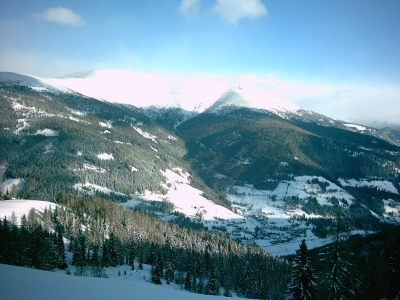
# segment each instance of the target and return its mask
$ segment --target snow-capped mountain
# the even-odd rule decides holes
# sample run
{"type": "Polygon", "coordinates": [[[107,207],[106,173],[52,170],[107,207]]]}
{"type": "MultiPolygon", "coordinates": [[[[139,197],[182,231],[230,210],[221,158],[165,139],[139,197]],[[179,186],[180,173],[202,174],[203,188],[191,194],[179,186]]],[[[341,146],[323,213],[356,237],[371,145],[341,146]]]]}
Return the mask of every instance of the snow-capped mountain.
{"type": "Polygon", "coordinates": [[[66,89],[62,87],[54,85],[50,81],[43,78],[37,77],[36,76],[19,74],[11,72],[0,72],[0,82],[10,84],[16,84],[26,86],[31,88],[36,91],[62,92],[60,91],[66,92],[66,89]]]}
{"type": "Polygon", "coordinates": [[[263,110],[273,112],[278,114],[282,114],[286,112],[290,112],[294,113],[301,109],[297,105],[281,100],[272,100],[267,98],[263,95],[259,93],[255,90],[243,90],[243,88],[239,86],[240,87],[232,87],[225,91],[219,98],[211,107],[206,110],[208,112],[219,112],[223,109],[232,108],[245,108],[263,110]]]}
{"type": "MultiPolygon", "coordinates": [[[[353,227],[357,229],[374,229],[380,221],[399,222],[399,148],[385,133],[373,128],[342,122],[276,99],[269,99],[253,89],[220,85],[209,93],[203,85],[188,103],[184,100],[191,97],[184,82],[165,83],[162,78],[150,77],[145,80],[133,72],[101,70],[74,74],[58,79],[43,79],[31,76],[8,73],[0,73],[1,124],[1,153],[7,153],[0,162],[1,178],[25,183],[21,189],[4,182],[2,194],[13,192],[31,199],[55,199],[61,191],[72,190],[100,195],[109,199],[126,202],[126,206],[136,206],[143,202],[172,203],[175,210],[203,223],[209,229],[220,230],[239,240],[254,240],[272,250],[272,244],[306,237],[311,239],[321,235],[303,220],[294,222],[293,218],[329,218],[338,210],[350,217],[368,219],[353,227]],[[301,231],[301,235],[272,233],[274,225],[284,229],[291,224],[301,231]],[[369,181],[380,181],[378,185],[360,184],[369,181]],[[391,190],[381,188],[392,184],[391,190]],[[372,228],[360,228],[366,223],[372,228]]],[[[278,254],[290,254],[278,249],[278,254]]]]}

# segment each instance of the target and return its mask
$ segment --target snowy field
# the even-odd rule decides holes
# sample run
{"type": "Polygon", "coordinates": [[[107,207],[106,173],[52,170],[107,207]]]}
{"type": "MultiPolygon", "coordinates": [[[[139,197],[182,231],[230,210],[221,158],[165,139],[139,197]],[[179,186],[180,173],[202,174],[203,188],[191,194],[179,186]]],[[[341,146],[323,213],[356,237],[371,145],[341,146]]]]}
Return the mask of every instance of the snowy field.
{"type": "Polygon", "coordinates": [[[183,299],[187,300],[208,299],[221,299],[223,296],[209,296],[192,293],[182,290],[179,285],[174,284],[168,285],[164,283],[160,286],[155,285],[146,281],[150,278],[148,271],[144,270],[142,274],[137,273],[134,271],[128,271],[126,276],[122,273],[119,277],[115,267],[109,274],[109,278],[80,277],[71,275],[67,275],[63,272],[51,272],[19,267],[0,264],[0,299],[4,300],[27,299],[37,300],[55,300],[86,299],[107,300],[116,299],[120,300],[129,299],[157,300],[161,299],[168,300],[183,299]]]}
{"type": "Polygon", "coordinates": [[[36,212],[39,216],[43,214],[44,210],[49,208],[54,209],[57,204],[45,201],[33,200],[7,200],[3,201],[0,201],[0,217],[2,221],[6,217],[9,222],[14,211],[17,221],[19,225],[21,217],[25,214],[27,216],[31,208],[34,208],[36,212]]]}

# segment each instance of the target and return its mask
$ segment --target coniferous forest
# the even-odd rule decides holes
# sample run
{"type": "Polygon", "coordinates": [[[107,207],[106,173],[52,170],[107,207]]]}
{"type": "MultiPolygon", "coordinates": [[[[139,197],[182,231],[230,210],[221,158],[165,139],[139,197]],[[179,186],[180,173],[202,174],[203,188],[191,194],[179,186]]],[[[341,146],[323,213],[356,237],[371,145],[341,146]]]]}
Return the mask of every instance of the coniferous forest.
{"type": "Polygon", "coordinates": [[[99,197],[64,193],[59,196],[59,204],[54,210],[46,209],[40,217],[33,208],[18,221],[13,214],[10,219],[4,218],[0,225],[0,263],[4,263],[45,270],[61,269],[70,275],[70,269],[66,259],[66,252],[72,253],[73,276],[106,277],[106,268],[128,265],[133,269],[142,269],[144,263],[152,266],[151,282],[155,284],[179,284],[184,289],[199,294],[232,296],[233,293],[245,298],[268,299],[398,299],[400,288],[400,232],[398,227],[388,228],[380,233],[364,237],[346,235],[346,220],[336,223],[337,232],[332,243],[324,247],[308,250],[304,239],[295,256],[284,258],[272,256],[258,247],[238,243],[223,235],[199,229],[196,223],[184,222],[179,225],[161,220],[142,212],[124,208],[99,197]],[[64,244],[64,238],[69,242],[64,244]]]}
{"type": "Polygon", "coordinates": [[[151,281],[156,284],[166,284],[173,282],[182,285],[184,289],[197,293],[228,296],[234,293],[247,298],[265,299],[269,297],[273,299],[283,299],[290,274],[290,264],[287,260],[275,257],[267,253],[260,248],[238,243],[220,234],[179,226],[130,209],[125,209],[100,197],[68,196],[59,197],[60,205],[54,211],[48,210],[43,214],[43,223],[32,209],[27,216],[23,216],[19,227],[14,220],[3,219],[1,223],[0,248],[0,262],[15,265],[50,270],[55,268],[68,269],[65,260],[65,248],[72,253],[72,263],[75,267],[75,275],[101,277],[105,276],[104,269],[110,266],[129,265],[133,268],[141,268],[143,264],[150,264],[153,268],[151,281]],[[64,247],[62,236],[70,241],[68,245],[64,247]]]}

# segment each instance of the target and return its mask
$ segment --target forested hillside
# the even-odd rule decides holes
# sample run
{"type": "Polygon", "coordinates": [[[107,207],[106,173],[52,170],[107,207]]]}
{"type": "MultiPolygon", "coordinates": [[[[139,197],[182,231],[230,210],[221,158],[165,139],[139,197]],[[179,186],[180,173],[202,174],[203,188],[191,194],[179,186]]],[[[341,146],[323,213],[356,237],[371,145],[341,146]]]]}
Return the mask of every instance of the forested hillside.
{"type": "MultiPolygon", "coordinates": [[[[94,187],[94,192],[110,199],[121,201],[128,198],[133,194],[142,194],[145,190],[163,193],[163,189],[160,184],[166,181],[160,171],[176,167],[191,169],[183,158],[187,151],[184,142],[177,136],[156,125],[137,108],[104,102],[71,92],[55,93],[36,90],[30,87],[7,82],[3,82],[0,87],[0,103],[1,107],[0,130],[0,162],[2,178],[24,178],[24,187],[17,196],[32,199],[54,200],[62,191],[70,189],[79,183],[85,188],[94,187]]],[[[220,197],[216,195],[194,176],[193,183],[200,187],[218,202],[220,197]]],[[[5,189],[1,194],[6,194],[5,189]]]]}
{"type": "Polygon", "coordinates": [[[319,175],[335,182],[339,178],[382,178],[390,180],[394,179],[400,162],[399,147],[375,137],[332,127],[327,127],[308,122],[300,122],[283,119],[271,113],[251,110],[243,108],[229,109],[218,115],[211,113],[203,113],[185,122],[177,127],[180,136],[187,141],[189,152],[186,157],[199,169],[206,162],[203,172],[209,172],[209,183],[215,173],[220,173],[233,180],[244,181],[255,183],[265,182],[269,179],[285,179],[292,175],[319,175]]]}
{"type": "Polygon", "coordinates": [[[191,229],[192,226],[180,227],[174,223],[165,222],[140,212],[122,208],[116,204],[97,197],[82,197],[64,194],[59,200],[62,205],[53,210],[45,210],[42,216],[37,215],[35,209],[31,209],[27,215],[23,215],[21,220],[3,218],[0,226],[0,262],[15,265],[50,270],[54,268],[67,269],[66,256],[63,237],[69,241],[68,248],[72,253],[72,263],[75,275],[101,277],[105,276],[105,268],[123,265],[129,265],[132,269],[143,268],[143,264],[153,265],[151,281],[156,284],[175,282],[185,289],[196,293],[214,295],[222,294],[229,296],[233,293],[248,298],[264,299],[270,297],[274,299],[284,299],[290,264],[284,259],[276,258],[257,247],[240,244],[222,235],[201,230],[191,229]]]}

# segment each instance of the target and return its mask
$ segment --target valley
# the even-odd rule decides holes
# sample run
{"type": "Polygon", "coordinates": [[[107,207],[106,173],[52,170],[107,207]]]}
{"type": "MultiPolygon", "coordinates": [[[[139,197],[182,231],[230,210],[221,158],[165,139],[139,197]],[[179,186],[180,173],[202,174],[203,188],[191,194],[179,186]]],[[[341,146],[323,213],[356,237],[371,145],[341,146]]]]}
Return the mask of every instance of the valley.
{"type": "Polygon", "coordinates": [[[39,219],[32,227],[45,222],[45,202],[55,223],[48,225],[48,230],[62,223],[62,233],[69,244],[84,236],[87,240],[87,253],[104,253],[112,234],[118,236],[120,261],[116,264],[130,264],[141,250],[149,265],[155,266],[156,260],[152,252],[155,244],[165,262],[171,247],[178,259],[188,259],[175,271],[182,288],[183,279],[194,263],[188,253],[192,253],[206,265],[203,276],[197,275],[193,280],[201,286],[203,279],[212,280],[208,254],[223,265],[216,267],[218,275],[232,271],[222,263],[228,261],[240,265],[245,256],[249,267],[241,266],[243,274],[254,268],[263,274],[271,274],[274,265],[283,270],[281,281],[274,282],[254,276],[255,281],[262,282],[258,288],[242,286],[233,275],[218,285],[222,290],[257,298],[264,297],[265,286],[282,298],[282,286],[286,286],[288,265],[284,257],[296,254],[299,245],[304,239],[310,250],[330,245],[338,238],[339,219],[343,224],[340,234],[346,237],[361,238],[400,226],[400,147],[393,130],[387,131],[333,119],[301,108],[290,103],[248,98],[255,95],[232,86],[218,98],[186,108],[175,102],[138,105],[140,97],[131,102],[139,106],[110,101],[109,86],[94,92],[85,88],[95,86],[97,73],[87,79],[46,79],[10,73],[0,73],[0,198],[0,215],[3,222],[10,220],[17,225],[23,215],[29,216],[31,204],[39,219]],[[135,247],[135,255],[128,249],[132,233],[141,237],[135,247]],[[255,266],[258,256],[265,262],[265,266],[255,266]]]}

